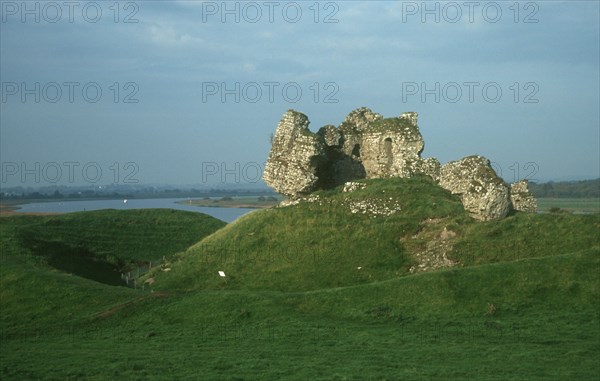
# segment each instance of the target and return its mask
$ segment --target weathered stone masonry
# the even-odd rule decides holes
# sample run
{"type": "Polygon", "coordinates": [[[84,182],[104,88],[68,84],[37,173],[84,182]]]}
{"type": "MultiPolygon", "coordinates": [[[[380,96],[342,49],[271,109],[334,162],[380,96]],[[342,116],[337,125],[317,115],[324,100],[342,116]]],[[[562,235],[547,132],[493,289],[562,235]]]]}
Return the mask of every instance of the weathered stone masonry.
{"type": "Polygon", "coordinates": [[[309,121],[307,116],[294,110],[287,111],[278,125],[263,175],[265,182],[279,193],[295,199],[304,197],[317,189],[332,188],[353,180],[366,178],[408,177],[418,174],[427,175],[444,188],[459,196],[466,210],[476,219],[487,220],[503,218],[513,209],[531,212],[536,211],[536,200],[527,188],[527,181],[522,181],[508,186],[493,170],[488,159],[480,156],[471,156],[441,166],[436,158],[421,159],[421,154],[424,148],[424,141],[418,127],[418,113],[406,112],[395,118],[385,118],[367,108],[361,108],[351,112],[340,126],[326,125],[315,134],[308,129],[309,121]]]}

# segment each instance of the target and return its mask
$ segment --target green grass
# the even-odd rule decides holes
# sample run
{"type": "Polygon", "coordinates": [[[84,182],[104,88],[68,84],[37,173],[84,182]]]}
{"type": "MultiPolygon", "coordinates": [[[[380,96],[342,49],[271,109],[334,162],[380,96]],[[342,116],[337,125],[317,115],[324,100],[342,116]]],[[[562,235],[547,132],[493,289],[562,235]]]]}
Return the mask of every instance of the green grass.
{"type": "Polygon", "coordinates": [[[401,240],[420,231],[424,219],[439,218],[450,224],[457,224],[468,219],[459,201],[448,192],[438,187],[433,187],[430,181],[423,179],[369,181],[370,186],[363,190],[352,193],[351,202],[369,202],[384,205],[392,195],[400,201],[403,210],[395,216],[371,218],[367,215],[350,213],[346,193],[337,190],[320,193],[323,201],[284,208],[259,211],[243,217],[177,256],[169,273],[155,274],[157,288],[162,290],[235,289],[299,291],[368,283],[405,275],[412,264],[412,259],[401,240]],[[229,276],[227,284],[217,275],[218,271],[224,271],[229,276]]]}
{"type": "Polygon", "coordinates": [[[105,308],[139,296],[126,288],[113,285],[124,285],[120,273],[139,263],[158,262],[162,257],[170,258],[173,254],[221,227],[224,223],[209,216],[191,212],[158,209],[124,211],[108,210],[47,216],[13,216],[0,219],[0,289],[2,332],[3,338],[23,330],[27,333],[40,328],[52,330],[57,322],[61,323],[98,312],[98,308],[105,308]]]}
{"type": "MultiPolygon", "coordinates": [[[[600,268],[599,215],[558,214],[532,215],[517,213],[501,221],[480,223],[469,218],[455,197],[424,179],[367,181],[367,189],[348,194],[335,190],[321,193],[320,202],[254,212],[222,228],[185,250],[185,244],[165,243],[169,272],[158,270],[147,276],[155,278],[154,292],[111,286],[68,274],[36,260],[21,260],[32,255],[26,241],[22,241],[22,230],[52,235],[57,242],[77,243],[76,236],[44,229],[50,217],[9,217],[0,221],[3,250],[0,296],[0,379],[5,380],[197,380],[597,380],[600,376],[600,268]],[[424,241],[436,241],[444,228],[455,232],[449,256],[458,262],[456,267],[414,274],[408,271],[424,241]],[[342,205],[369,200],[382,204],[391,197],[400,203],[402,211],[390,217],[372,217],[348,212],[342,205]],[[226,280],[217,276],[218,269],[229,274],[226,280]]],[[[90,234],[86,226],[104,229],[93,221],[106,216],[90,214],[79,215],[77,235],[90,234]]],[[[156,215],[151,217],[175,229],[179,217],[156,215]]],[[[142,227],[135,225],[132,242],[143,240],[142,227]]],[[[176,230],[184,237],[196,234],[184,224],[176,230]]],[[[143,258],[144,249],[123,258],[143,258]]],[[[124,233],[115,239],[128,240],[124,233]]]]}
{"type": "Polygon", "coordinates": [[[260,292],[204,292],[149,299],[104,318],[82,317],[48,332],[46,328],[5,339],[1,364],[8,379],[55,379],[57,375],[67,379],[108,379],[119,376],[128,379],[198,379],[230,380],[235,379],[398,380],[458,379],[549,380],[571,379],[592,380],[598,375],[598,310],[588,306],[598,298],[598,250],[583,253],[530,260],[525,267],[511,263],[431,273],[362,286],[297,293],[260,292]],[[487,303],[494,303],[498,308],[492,316],[486,316],[487,303]],[[516,286],[510,287],[512,279],[520,280],[516,286]],[[530,290],[521,296],[515,290],[530,290]]]}
{"type": "Polygon", "coordinates": [[[544,212],[550,212],[550,208],[559,208],[565,211],[579,213],[600,213],[600,198],[537,198],[538,210],[544,212]]]}
{"type": "Polygon", "coordinates": [[[20,250],[24,248],[29,255],[51,255],[55,252],[82,251],[96,258],[101,259],[114,265],[133,262],[158,261],[164,256],[182,250],[225,225],[222,221],[202,214],[172,210],[146,209],[127,212],[116,210],[71,213],[51,216],[14,216],[0,220],[0,233],[7,238],[2,240],[3,251],[20,250]],[[59,246],[53,251],[52,246],[59,246]]]}

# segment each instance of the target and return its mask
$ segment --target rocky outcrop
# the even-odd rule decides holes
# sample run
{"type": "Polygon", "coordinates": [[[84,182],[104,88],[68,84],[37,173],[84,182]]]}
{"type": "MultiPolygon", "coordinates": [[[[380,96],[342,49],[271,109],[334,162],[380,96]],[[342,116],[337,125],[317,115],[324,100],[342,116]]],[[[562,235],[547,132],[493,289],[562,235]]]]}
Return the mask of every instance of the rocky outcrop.
{"type": "Polygon", "coordinates": [[[510,189],[492,168],[489,160],[481,156],[470,156],[457,161],[448,163],[441,167],[439,185],[453,193],[459,195],[464,207],[473,218],[484,221],[503,218],[511,211],[510,189]]]}
{"type": "Polygon", "coordinates": [[[511,184],[511,198],[512,204],[514,209],[520,211],[533,213],[537,211],[537,201],[533,195],[528,188],[528,180],[521,180],[521,181],[511,184]]]}
{"type": "Polygon", "coordinates": [[[290,109],[284,115],[278,126],[274,137],[272,147],[263,174],[264,181],[279,193],[285,195],[295,197],[303,194],[307,194],[315,190],[318,182],[317,171],[321,161],[324,157],[324,145],[319,138],[308,130],[309,120],[305,115],[290,109]]]}
{"type": "Polygon", "coordinates": [[[351,112],[339,126],[326,125],[315,134],[308,130],[309,119],[305,115],[293,110],[287,111],[278,126],[263,175],[265,182],[279,193],[289,196],[293,199],[302,198],[316,189],[326,189],[346,184],[344,191],[355,190],[349,185],[354,180],[366,178],[409,177],[417,175],[426,175],[454,194],[459,195],[465,208],[474,218],[484,221],[502,218],[509,213],[513,205],[516,210],[533,212],[537,209],[535,199],[527,189],[527,184],[520,182],[509,187],[493,170],[488,159],[481,156],[472,156],[443,165],[435,158],[420,158],[424,147],[424,141],[418,127],[418,113],[406,112],[395,118],[387,118],[364,107],[351,112]]]}

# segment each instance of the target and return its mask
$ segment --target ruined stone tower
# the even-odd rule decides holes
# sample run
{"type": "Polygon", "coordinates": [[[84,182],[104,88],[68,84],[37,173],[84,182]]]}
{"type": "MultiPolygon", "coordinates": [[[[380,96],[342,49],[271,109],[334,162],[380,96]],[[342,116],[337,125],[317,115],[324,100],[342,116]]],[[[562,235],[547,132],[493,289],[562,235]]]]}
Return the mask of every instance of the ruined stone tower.
{"type": "Polygon", "coordinates": [[[395,118],[385,118],[369,109],[363,107],[351,112],[339,126],[326,125],[315,134],[308,129],[309,121],[307,116],[294,110],[288,110],[278,125],[263,175],[265,182],[279,193],[295,198],[302,198],[315,190],[332,188],[353,180],[365,178],[409,177],[419,174],[428,175],[441,186],[460,196],[466,210],[475,218],[482,220],[504,218],[512,208],[530,211],[535,210],[535,200],[524,184],[512,185],[515,195],[511,196],[511,189],[493,170],[488,159],[480,156],[472,156],[441,166],[436,158],[421,159],[421,154],[424,148],[424,141],[418,127],[418,113],[406,112],[395,118]]]}

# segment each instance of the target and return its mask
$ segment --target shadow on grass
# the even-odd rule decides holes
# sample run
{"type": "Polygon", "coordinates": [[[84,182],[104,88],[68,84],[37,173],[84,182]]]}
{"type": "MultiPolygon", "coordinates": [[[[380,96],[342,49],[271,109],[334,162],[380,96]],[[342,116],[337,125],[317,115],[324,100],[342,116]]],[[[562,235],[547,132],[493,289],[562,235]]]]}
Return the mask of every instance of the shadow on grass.
{"type": "Polygon", "coordinates": [[[115,286],[125,286],[117,266],[99,257],[85,247],[74,247],[58,241],[50,241],[37,238],[21,236],[23,246],[31,250],[32,254],[43,257],[48,265],[58,270],[98,282],[115,286]]]}

